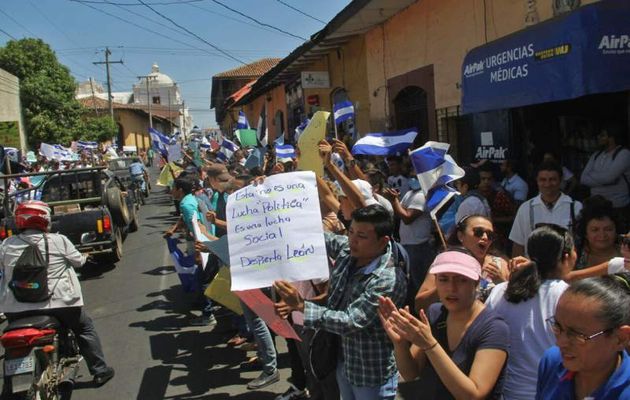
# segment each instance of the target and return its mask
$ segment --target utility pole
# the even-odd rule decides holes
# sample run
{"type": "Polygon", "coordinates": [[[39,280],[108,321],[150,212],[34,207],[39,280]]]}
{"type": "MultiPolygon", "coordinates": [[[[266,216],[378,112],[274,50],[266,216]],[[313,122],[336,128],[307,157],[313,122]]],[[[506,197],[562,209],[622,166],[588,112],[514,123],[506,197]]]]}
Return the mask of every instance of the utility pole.
{"type": "Polygon", "coordinates": [[[186,122],[185,105],[185,101],[182,100],[182,128],[181,126],[184,142],[186,142],[186,135],[185,131],[186,127],[186,122]]]}
{"type": "Polygon", "coordinates": [[[149,127],[153,129],[152,116],[151,104],[150,91],[150,81],[153,80],[157,79],[157,76],[147,75],[143,75],[145,76],[138,76],[138,79],[145,79],[147,92],[147,102],[149,118],[149,127]]]}
{"type": "Polygon", "coordinates": [[[110,116],[113,122],[114,120],[113,108],[112,97],[111,85],[110,68],[110,64],[123,64],[123,60],[117,61],[109,61],[109,55],[111,55],[111,52],[108,47],[106,47],[105,54],[105,61],[93,62],[94,65],[106,64],[107,84],[108,91],[109,107],[110,116]]]}
{"type": "Polygon", "coordinates": [[[91,88],[92,98],[94,111],[97,117],[98,117],[98,109],[96,104],[94,87],[93,84],[93,79],[91,76],[89,79],[91,88]]]}

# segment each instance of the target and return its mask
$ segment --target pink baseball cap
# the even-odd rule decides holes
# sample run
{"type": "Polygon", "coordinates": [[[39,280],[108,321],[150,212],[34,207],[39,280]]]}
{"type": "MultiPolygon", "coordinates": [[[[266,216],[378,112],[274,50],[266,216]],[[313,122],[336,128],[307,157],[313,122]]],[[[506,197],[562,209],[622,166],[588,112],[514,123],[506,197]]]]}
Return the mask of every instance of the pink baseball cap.
{"type": "Polygon", "coordinates": [[[481,273],[481,266],[475,258],[467,254],[457,251],[447,251],[437,255],[431,267],[430,274],[451,273],[459,274],[476,281],[480,279],[481,273]]]}

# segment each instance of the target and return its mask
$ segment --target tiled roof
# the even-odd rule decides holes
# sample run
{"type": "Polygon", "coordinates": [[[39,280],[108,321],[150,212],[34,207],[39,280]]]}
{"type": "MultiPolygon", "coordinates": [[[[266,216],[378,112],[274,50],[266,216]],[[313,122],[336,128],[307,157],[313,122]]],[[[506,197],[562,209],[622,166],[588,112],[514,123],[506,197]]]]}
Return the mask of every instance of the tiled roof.
{"type": "MultiPolygon", "coordinates": [[[[169,106],[159,105],[151,105],[151,111],[154,116],[167,119],[176,119],[180,114],[179,110],[173,107],[169,110],[169,106]]],[[[108,101],[97,97],[89,96],[77,100],[85,107],[91,109],[95,107],[100,110],[109,108],[108,101]]],[[[118,109],[137,110],[148,114],[148,109],[146,105],[142,104],[125,104],[113,102],[112,104],[114,109],[118,109]]]]}
{"type": "Polygon", "coordinates": [[[277,64],[283,58],[264,58],[259,60],[252,63],[248,64],[226,71],[217,74],[212,78],[256,78],[261,76],[264,74],[277,64]]]}

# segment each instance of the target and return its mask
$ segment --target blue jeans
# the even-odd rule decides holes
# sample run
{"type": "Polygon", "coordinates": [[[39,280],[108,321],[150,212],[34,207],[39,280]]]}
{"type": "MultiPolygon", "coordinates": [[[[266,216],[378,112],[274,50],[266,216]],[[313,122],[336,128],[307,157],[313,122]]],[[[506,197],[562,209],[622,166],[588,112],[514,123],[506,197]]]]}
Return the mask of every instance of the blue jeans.
{"type": "Polygon", "coordinates": [[[270,332],[265,322],[241,301],[241,305],[243,310],[243,314],[257,345],[257,355],[263,366],[263,371],[267,374],[273,374],[277,368],[277,356],[273,340],[270,332]]]}
{"type": "Polygon", "coordinates": [[[340,394],[342,400],[392,400],[395,398],[397,389],[397,374],[395,374],[386,381],[383,385],[374,387],[352,385],[345,376],[343,370],[344,364],[340,359],[337,366],[336,375],[340,394]]]}

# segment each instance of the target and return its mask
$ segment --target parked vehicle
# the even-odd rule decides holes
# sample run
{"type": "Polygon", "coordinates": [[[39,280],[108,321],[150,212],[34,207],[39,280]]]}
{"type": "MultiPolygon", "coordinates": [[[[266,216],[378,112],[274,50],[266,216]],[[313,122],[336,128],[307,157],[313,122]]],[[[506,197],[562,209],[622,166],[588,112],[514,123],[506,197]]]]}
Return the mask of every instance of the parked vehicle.
{"type": "Polygon", "coordinates": [[[114,159],[108,161],[108,169],[115,174],[128,189],[133,195],[137,205],[145,204],[145,199],[149,196],[150,186],[150,181],[147,174],[144,175],[145,189],[143,192],[140,186],[137,182],[135,182],[129,170],[129,166],[136,161],[143,162],[139,157],[135,156],[136,157],[125,157],[114,159]]]}
{"type": "Polygon", "coordinates": [[[21,318],[9,323],[0,337],[0,342],[5,350],[5,356],[3,361],[4,381],[1,397],[4,400],[67,400],[71,398],[72,390],[81,359],[78,346],[72,331],[63,327],[57,319],[51,316],[40,315],[21,318]]]}
{"type": "Polygon", "coordinates": [[[16,191],[3,199],[3,208],[4,218],[0,223],[0,239],[4,239],[16,231],[13,216],[13,208],[21,201],[33,199],[44,201],[49,204],[53,211],[51,232],[58,232],[68,237],[80,252],[92,255],[103,261],[114,263],[122,258],[122,247],[124,234],[138,230],[138,216],[133,197],[129,195],[125,185],[111,172],[102,167],[87,168],[53,171],[41,173],[17,174],[0,176],[4,184],[4,193],[8,192],[8,180],[38,175],[45,175],[44,180],[34,187],[16,191]]]}

